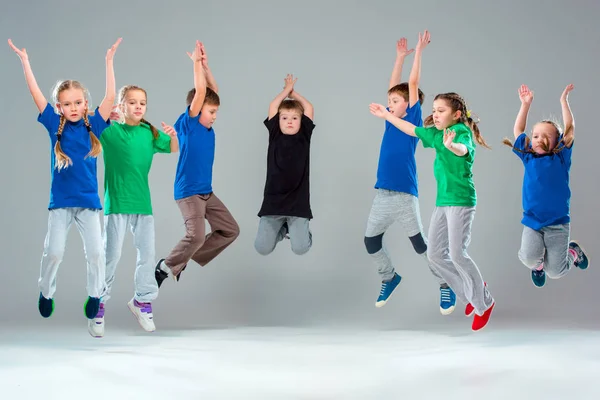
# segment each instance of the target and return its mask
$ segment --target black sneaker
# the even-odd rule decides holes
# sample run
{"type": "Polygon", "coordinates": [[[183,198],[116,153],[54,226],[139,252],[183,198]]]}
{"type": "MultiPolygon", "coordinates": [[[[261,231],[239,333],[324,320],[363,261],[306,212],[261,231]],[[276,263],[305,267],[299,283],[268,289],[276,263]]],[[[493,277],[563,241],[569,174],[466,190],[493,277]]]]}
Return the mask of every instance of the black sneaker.
{"type": "Polygon", "coordinates": [[[100,309],[100,298],[88,297],[84,305],[84,312],[85,316],[89,319],[95,319],[100,309]]]}
{"type": "Polygon", "coordinates": [[[533,284],[537,287],[542,287],[545,285],[546,279],[546,275],[544,270],[537,270],[533,269],[535,270],[531,270],[531,277],[533,284]]]}
{"type": "Polygon", "coordinates": [[[569,244],[569,249],[573,250],[576,253],[577,257],[574,262],[574,265],[578,268],[584,270],[588,268],[589,264],[589,259],[584,250],[576,241],[571,241],[569,244]]]}
{"type": "Polygon", "coordinates": [[[155,268],[155,277],[157,284],[159,288],[164,280],[168,278],[169,274],[160,268],[161,264],[164,260],[165,259],[160,259],[157,264],[155,268]]]}
{"type": "Polygon", "coordinates": [[[52,298],[48,299],[46,298],[40,293],[38,304],[38,308],[40,313],[42,317],[47,318],[49,318],[52,314],[54,310],[54,301],[52,298]]]}

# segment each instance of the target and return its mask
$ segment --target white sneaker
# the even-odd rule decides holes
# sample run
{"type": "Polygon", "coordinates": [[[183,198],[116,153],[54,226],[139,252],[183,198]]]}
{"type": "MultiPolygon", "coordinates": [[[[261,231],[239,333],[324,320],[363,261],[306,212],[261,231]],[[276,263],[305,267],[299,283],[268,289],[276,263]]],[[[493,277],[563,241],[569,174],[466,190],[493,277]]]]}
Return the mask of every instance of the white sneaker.
{"type": "Polygon", "coordinates": [[[99,338],[103,337],[105,329],[104,322],[104,305],[105,304],[101,303],[97,316],[93,319],[88,319],[88,331],[92,337],[99,338]]]}
{"type": "Polygon", "coordinates": [[[152,307],[150,303],[141,303],[134,299],[131,299],[127,304],[129,309],[134,315],[143,329],[148,332],[155,332],[155,325],[153,321],[152,307]]]}

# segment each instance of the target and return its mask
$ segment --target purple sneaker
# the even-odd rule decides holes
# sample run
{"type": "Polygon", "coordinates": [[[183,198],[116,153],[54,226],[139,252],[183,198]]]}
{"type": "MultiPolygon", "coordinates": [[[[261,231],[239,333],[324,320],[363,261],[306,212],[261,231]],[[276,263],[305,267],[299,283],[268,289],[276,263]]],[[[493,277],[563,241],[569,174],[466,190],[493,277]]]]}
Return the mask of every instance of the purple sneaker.
{"type": "Polygon", "coordinates": [[[105,313],[104,303],[100,303],[99,310],[95,318],[88,320],[88,331],[92,337],[99,338],[103,337],[105,328],[104,327],[104,311],[105,313]]]}
{"type": "Polygon", "coordinates": [[[129,309],[133,313],[141,327],[147,332],[151,332],[155,331],[155,325],[153,321],[152,307],[151,303],[142,303],[132,298],[127,304],[129,309]]]}

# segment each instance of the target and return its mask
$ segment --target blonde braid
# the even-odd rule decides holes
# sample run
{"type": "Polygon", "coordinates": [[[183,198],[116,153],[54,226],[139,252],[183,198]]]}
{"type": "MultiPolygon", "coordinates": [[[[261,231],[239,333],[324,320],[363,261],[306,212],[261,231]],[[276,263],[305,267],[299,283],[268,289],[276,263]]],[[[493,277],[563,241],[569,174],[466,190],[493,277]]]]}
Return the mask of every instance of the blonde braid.
{"type": "Polygon", "coordinates": [[[101,154],[102,150],[101,142],[99,140],[94,134],[91,129],[91,125],[88,118],[87,109],[86,109],[83,116],[84,122],[87,130],[90,136],[91,143],[92,147],[90,151],[85,157],[97,157],[101,154]]]}
{"type": "Polygon", "coordinates": [[[62,135],[66,121],[65,115],[61,115],[60,120],[59,126],[56,134],[57,138],[57,141],[54,147],[55,159],[55,168],[60,171],[62,169],[66,168],[72,164],[71,158],[67,156],[62,149],[61,144],[60,145],[62,135]]]}

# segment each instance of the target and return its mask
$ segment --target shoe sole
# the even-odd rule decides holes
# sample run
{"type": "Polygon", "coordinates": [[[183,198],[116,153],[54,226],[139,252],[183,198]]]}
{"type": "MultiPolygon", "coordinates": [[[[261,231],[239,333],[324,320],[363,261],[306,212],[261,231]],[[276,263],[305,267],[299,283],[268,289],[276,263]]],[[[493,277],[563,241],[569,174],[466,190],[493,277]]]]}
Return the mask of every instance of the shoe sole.
{"type": "Polygon", "coordinates": [[[588,263],[587,267],[585,269],[581,269],[582,268],[576,267],[578,268],[582,270],[585,270],[589,268],[590,264],[590,258],[584,247],[580,245],[578,241],[574,240],[569,241],[572,243],[575,243],[582,251],[586,256],[588,263]]]}
{"type": "Polygon", "coordinates": [[[88,322],[88,333],[94,338],[100,338],[104,337],[104,332],[100,335],[93,333],[92,328],[91,330],[90,326],[88,322]]]}
{"type": "Polygon", "coordinates": [[[400,280],[394,289],[385,301],[377,302],[376,303],[376,308],[380,308],[386,305],[392,295],[401,283],[402,282],[402,278],[400,278],[400,280]]]}
{"type": "Polygon", "coordinates": [[[138,323],[143,330],[147,332],[154,332],[156,328],[155,328],[151,330],[147,330],[143,325],[139,318],[137,313],[135,311],[135,307],[133,303],[131,301],[127,303],[127,305],[129,309],[132,313],[136,319],[138,323]]]}
{"type": "Polygon", "coordinates": [[[453,313],[455,309],[455,306],[452,306],[447,309],[444,309],[440,308],[440,313],[445,316],[449,315],[453,313]]]}

